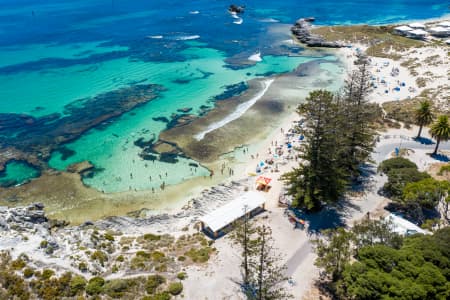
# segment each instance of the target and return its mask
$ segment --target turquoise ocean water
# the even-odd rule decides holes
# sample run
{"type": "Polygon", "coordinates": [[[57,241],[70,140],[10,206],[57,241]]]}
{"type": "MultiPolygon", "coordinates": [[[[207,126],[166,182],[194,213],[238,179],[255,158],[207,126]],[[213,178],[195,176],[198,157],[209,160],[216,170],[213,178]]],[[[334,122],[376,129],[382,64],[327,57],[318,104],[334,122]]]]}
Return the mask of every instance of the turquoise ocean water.
{"type": "MultiPolygon", "coordinates": [[[[159,186],[163,180],[167,184],[176,184],[188,178],[207,175],[208,171],[201,167],[193,169],[189,164],[194,162],[184,157],[175,164],[158,161],[142,161],[138,155],[141,149],[132,143],[140,137],[147,139],[163,130],[167,125],[152,118],[169,117],[179,109],[187,107],[192,108],[192,113],[200,113],[202,105],[213,106],[212,98],[224,92],[227,86],[271,73],[289,72],[300,64],[322,58],[303,55],[303,48],[280,42],[289,37],[288,27],[281,24],[290,24],[300,17],[315,16],[318,24],[346,24],[365,23],[376,24],[437,17],[448,13],[448,4],[441,1],[340,1],[245,1],[246,11],[240,24],[226,12],[228,1],[166,1],[84,0],[78,1],[56,0],[47,1],[25,0],[3,0],[0,12],[0,114],[28,115],[38,118],[57,113],[61,117],[69,113],[65,106],[76,101],[137,84],[161,84],[165,89],[158,98],[115,119],[106,126],[92,129],[64,147],[73,151],[73,155],[66,158],[58,151],[54,152],[48,162],[50,167],[61,170],[73,163],[89,159],[95,166],[97,171],[83,182],[107,193],[131,189],[141,190],[159,186]],[[262,52],[263,61],[251,66],[243,66],[239,61],[257,52],[262,52]],[[230,58],[238,58],[237,63],[232,63],[230,58]]],[[[20,162],[11,162],[3,173],[0,181],[20,183],[39,175],[39,172],[20,162]]],[[[8,145],[8,137],[15,136],[15,131],[0,135],[2,145],[8,145]]],[[[324,57],[333,63],[334,57],[324,57]]]]}

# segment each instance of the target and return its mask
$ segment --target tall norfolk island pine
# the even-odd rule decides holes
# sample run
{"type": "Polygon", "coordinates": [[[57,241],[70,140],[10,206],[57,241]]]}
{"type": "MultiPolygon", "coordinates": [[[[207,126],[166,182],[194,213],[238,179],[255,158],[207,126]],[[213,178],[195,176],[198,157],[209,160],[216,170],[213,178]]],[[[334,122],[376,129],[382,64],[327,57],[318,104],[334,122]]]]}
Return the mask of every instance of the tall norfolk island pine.
{"type": "Polygon", "coordinates": [[[428,125],[432,122],[434,117],[432,112],[431,109],[431,102],[427,100],[420,102],[419,106],[415,112],[415,120],[417,124],[418,126],[419,124],[419,129],[418,133],[417,138],[420,138],[423,127],[424,126],[428,125]]]}
{"type": "Polygon", "coordinates": [[[306,99],[306,103],[299,106],[298,113],[305,116],[306,120],[304,131],[306,139],[302,146],[302,152],[301,157],[304,161],[298,167],[283,175],[289,193],[293,198],[293,205],[311,210],[319,209],[324,203],[336,202],[344,193],[349,184],[360,175],[360,167],[369,157],[374,145],[374,132],[371,128],[371,124],[377,116],[374,107],[368,103],[367,96],[370,89],[370,79],[366,61],[361,61],[359,68],[351,73],[346,83],[342,94],[334,95],[328,91],[320,90],[311,92],[306,99]]]}
{"type": "Polygon", "coordinates": [[[438,148],[441,141],[446,141],[450,139],[450,126],[447,115],[442,115],[440,116],[439,116],[436,122],[431,125],[430,132],[431,136],[436,139],[436,145],[435,149],[433,153],[434,155],[437,154],[438,148]]]}

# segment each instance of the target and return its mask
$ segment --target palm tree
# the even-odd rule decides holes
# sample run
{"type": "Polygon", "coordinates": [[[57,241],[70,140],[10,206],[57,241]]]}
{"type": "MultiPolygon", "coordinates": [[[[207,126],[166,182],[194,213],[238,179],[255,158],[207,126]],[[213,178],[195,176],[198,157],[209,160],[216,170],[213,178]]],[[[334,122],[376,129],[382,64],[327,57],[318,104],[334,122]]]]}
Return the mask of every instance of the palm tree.
{"type": "Polygon", "coordinates": [[[436,139],[436,147],[432,155],[436,155],[438,150],[439,145],[441,141],[446,141],[450,139],[450,125],[448,120],[448,116],[444,115],[440,115],[442,116],[439,116],[437,121],[431,126],[430,133],[432,137],[436,139]]]}
{"type": "Polygon", "coordinates": [[[415,119],[418,126],[419,124],[419,131],[417,137],[418,138],[420,138],[423,126],[430,125],[433,120],[434,117],[431,110],[431,102],[427,100],[423,100],[425,101],[420,102],[420,106],[416,109],[415,114],[415,119]]]}

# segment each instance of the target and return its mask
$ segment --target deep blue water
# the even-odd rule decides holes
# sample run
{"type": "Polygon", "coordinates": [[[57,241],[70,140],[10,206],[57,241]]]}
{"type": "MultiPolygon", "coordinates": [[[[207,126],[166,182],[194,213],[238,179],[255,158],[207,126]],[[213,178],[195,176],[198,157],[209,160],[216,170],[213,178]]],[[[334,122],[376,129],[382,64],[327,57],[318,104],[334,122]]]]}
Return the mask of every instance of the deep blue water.
{"type": "MultiPolygon", "coordinates": [[[[375,24],[396,22],[404,20],[433,18],[448,13],[449,1],[429,0],[381,0],[377,1],[369,0],[342,1],[320,0],[285,0],[281,1],[253,0],[242,1],[236,4],[245,4],[247,8],[244,17],[244,26],[234,26],[226,10],[231,1],[205,0],[184,1],[178,0],[137,0],[133,1],[123,0],[82,0],[78,1],[60,0],[1,0],[0,5],[0,45],[11,45],[25,43],[51,43],[79,42],[102,40],[111,40],[116,43],[137,45],[143,37],[149,35],[199,35],[214,47],[220,49],[236,48],[235,44],[229,48],[229,40],[243,40],[243,47],[247,47],[264,28],[257,19],[272,18],[285,23],[293,23],[298,17],[315,16],[318,24],[347,24],[364,23],[375,24]],[[198,15],[187,13],[190,11],[200,11],[198,15]]],[[[154,56],[153,49],[149,49],[148,56],[154,56]]]]}

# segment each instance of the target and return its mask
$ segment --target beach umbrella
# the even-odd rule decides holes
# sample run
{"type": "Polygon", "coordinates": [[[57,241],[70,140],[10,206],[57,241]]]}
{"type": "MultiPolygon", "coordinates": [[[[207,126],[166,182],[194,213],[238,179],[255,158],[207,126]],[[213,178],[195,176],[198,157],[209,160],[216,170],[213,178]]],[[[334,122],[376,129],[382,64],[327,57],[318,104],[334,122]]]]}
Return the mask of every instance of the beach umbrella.
{"type": "Polygon", "coordinates": [[[256,180],[256,183],[259,184],[265,185],[268,186],[272,179],[268,177],[263,176],[259,176],[256,180]]]}

